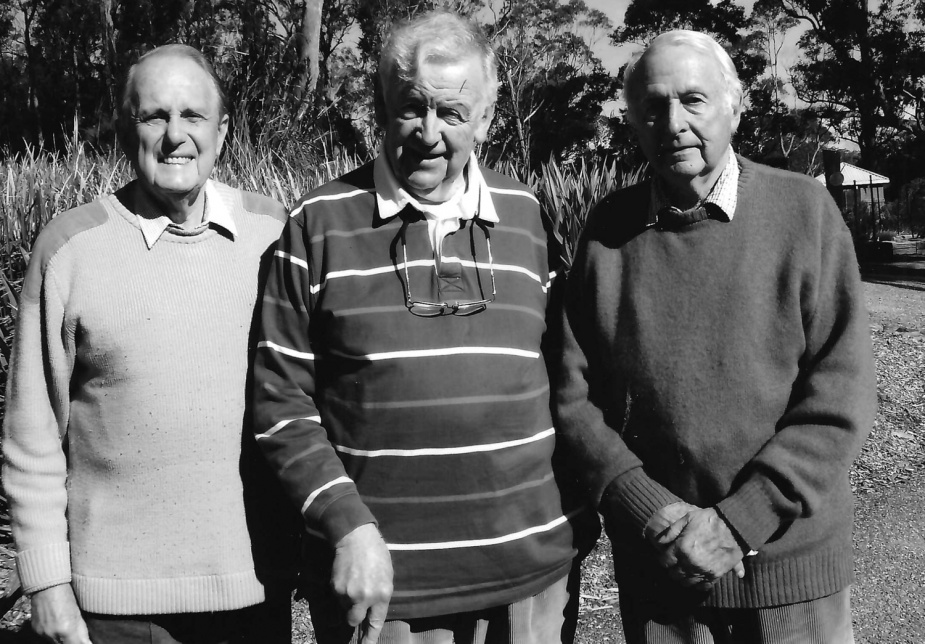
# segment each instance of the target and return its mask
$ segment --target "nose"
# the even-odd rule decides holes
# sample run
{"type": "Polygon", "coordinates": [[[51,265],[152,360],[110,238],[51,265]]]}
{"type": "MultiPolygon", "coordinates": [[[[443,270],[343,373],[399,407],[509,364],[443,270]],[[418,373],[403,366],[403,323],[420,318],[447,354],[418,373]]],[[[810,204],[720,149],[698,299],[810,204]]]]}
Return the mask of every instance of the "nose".
{"type": "Polygon", "coordinates": [[[438,143],[440,139],[439,120],[435,110],[428,109],[422,119],[420,129],[420,137],[423,144],[431,148],[438,143]]]}
{"type": "Polygon", "coordinates": [[[183,120],[179,115],[171,115],[168,120],[165,135],[165,141],[170,145],[174,147],[178,146],[182,142],[186,135],[183,120]]]}
{"type": "Polygon", "coordinates": [[[675,135],[686,130],[687,126],[685,112],[682,105],[677,101],[670,101],[667,107],[666,120],[666,126],[669,133],[675,135]]]}

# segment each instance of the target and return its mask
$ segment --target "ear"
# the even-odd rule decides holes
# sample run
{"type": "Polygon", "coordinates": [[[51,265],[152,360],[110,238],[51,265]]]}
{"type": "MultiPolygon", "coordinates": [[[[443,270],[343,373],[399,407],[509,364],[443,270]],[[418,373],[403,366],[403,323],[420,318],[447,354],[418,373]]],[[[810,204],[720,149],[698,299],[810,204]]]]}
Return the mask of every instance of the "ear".
{"type": "Polygon", "coordinates": [[[487,106],[476,124],[474,136],[476,144],[484,143],[487,139],[489,130],[495,111],[495,103],[492,102],[487,106]]]}
{"type": "Polygon", "coordinates": [[[218,126],[218,137],[216,153],[217,158],[221,152],[225,138],[227,134],[229,122],[229,118],[228,113],[221,115],[218,126]]]}
{"type": "Polygon", "coordinates": [[[742,101],[740,98],[738,101],[734,100],[732,101],[731,110],[731,130],[734,134],[736,132],[740,122],[742,111],[742,101]]]}

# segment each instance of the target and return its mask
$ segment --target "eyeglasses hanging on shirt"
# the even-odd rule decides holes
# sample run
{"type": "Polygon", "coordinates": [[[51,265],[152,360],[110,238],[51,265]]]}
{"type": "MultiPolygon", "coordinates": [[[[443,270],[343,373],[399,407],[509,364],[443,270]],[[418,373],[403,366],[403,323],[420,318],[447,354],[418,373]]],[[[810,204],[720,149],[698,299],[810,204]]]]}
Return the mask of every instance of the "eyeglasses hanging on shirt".
{"type": "MultiPolygon", "coordinates": [[[[433,302],[415,300],[412,294],[410,275],[408,268],[408,261],[407,246],[404,234],[401,235],[407,298],[406,305],[411,313],[420,317],[435,317],[447,315],[469,316],[485,310],[489,304],[495,300],[496,294],[496,286],[493,268],[493,261],[490,236],[488,229],[483,226],[477,226],[485,232],[489,271],[491,283],[491,297],[478,300],[433,302]]],[[[473,261],[478,272],[478,263],[473,253],[473,261]]],[[[479,282],[481,289],[481,280],[479,282]]]]}

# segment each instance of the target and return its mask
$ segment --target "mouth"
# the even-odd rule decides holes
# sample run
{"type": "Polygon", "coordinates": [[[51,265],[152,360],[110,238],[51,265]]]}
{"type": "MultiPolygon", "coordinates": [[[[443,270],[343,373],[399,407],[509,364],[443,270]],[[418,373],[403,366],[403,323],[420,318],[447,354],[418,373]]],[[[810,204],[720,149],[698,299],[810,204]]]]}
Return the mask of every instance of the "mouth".
{"type": "Polygon", "coordinates": [[[161,159],[159,162],[168,165],[184,165],[193,161],[193,157],[183,156],[178,156],[176,157],[166,157],[161,159]]]}

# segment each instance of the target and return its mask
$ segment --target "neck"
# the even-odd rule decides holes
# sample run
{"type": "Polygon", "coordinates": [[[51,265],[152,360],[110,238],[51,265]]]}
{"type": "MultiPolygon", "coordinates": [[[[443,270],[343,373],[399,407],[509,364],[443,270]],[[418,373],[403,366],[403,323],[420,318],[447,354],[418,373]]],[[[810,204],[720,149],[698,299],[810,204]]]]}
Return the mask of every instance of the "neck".
{"type": "Polygon", "coordinates": [[[687,183],[679,184],[673,184],[662,177],[662,187],[671,204],[681,210],[687,210],[700,204],[709,195],[731,158],[731,154],[728,149],[722,160],[707,174],[694,177],[687,183]]]}
{"type": "Polygon", "coordinates": [[[156,197],[139,185],[135,196],[137,209],[143,208],[147,212],[156,212],[167,217],[175,224],[187,230],[192,230],[201,224],[204,216],[205,194],[204,189],[200,188],[193,194],[178,195],[174,198],[160,195],[156,197]]]}

